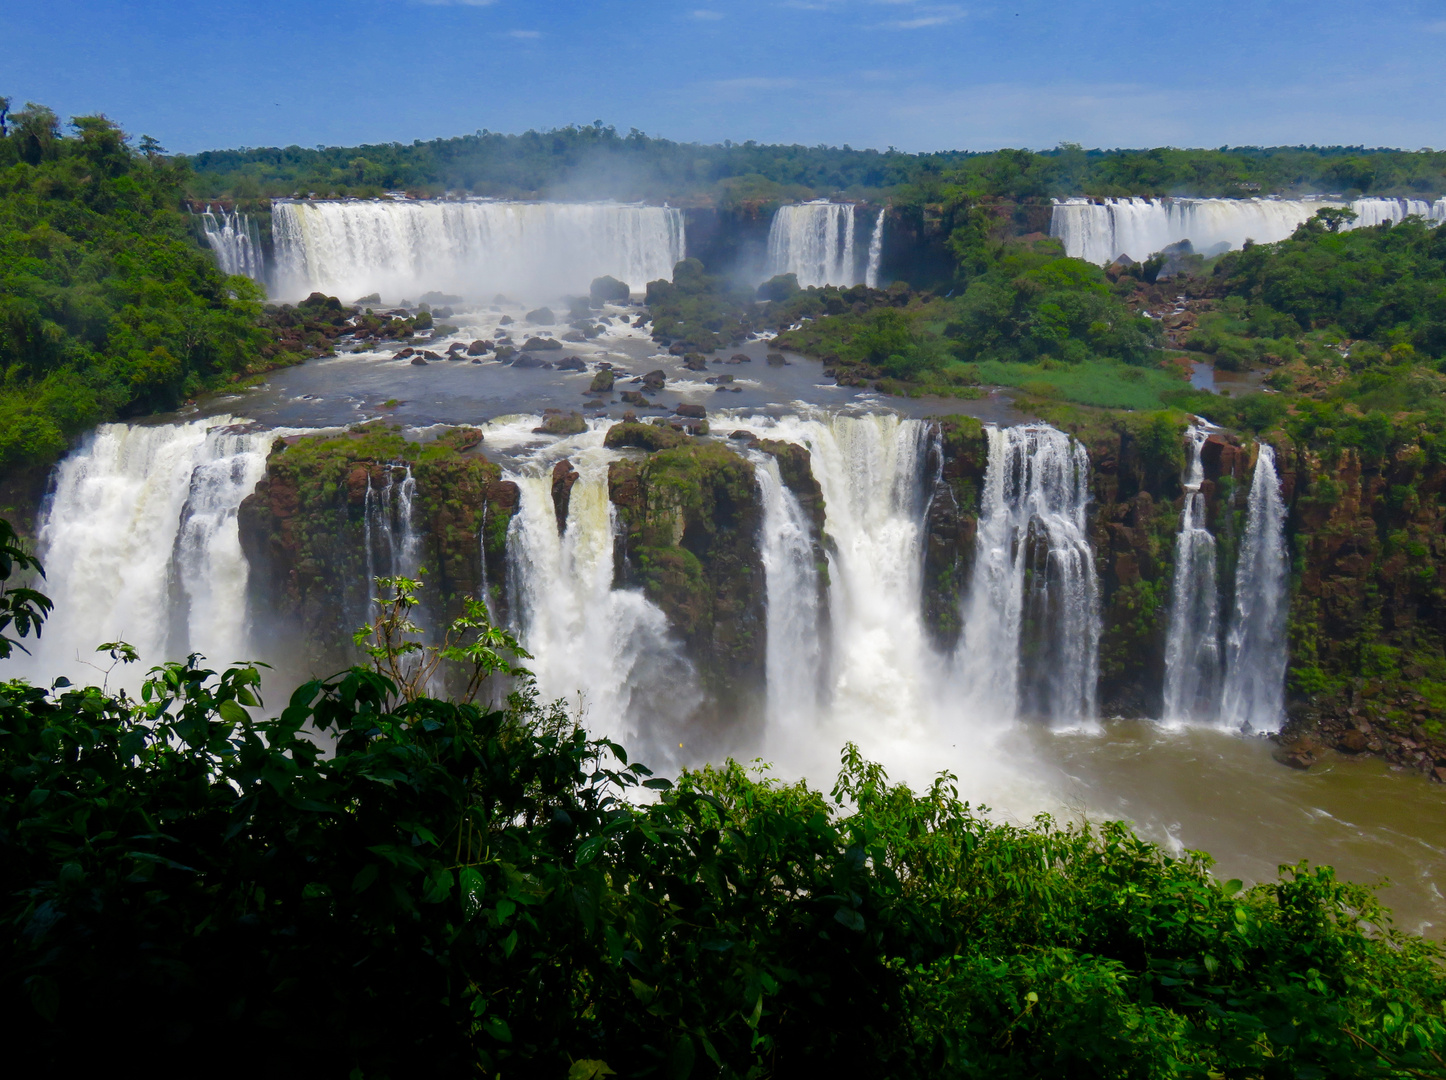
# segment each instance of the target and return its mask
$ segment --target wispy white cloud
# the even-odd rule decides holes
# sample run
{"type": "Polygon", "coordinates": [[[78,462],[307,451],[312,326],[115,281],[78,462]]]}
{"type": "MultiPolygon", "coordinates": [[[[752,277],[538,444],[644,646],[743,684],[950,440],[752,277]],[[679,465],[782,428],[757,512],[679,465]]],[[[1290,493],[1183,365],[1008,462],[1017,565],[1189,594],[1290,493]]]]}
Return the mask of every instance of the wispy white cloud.
{"type": "Polygon", "coordinates": [[[1446,34],[1446,18],[1427,24],[1425,30],[1432,33],[1441,33],[1446,34]]]}
{"type": "Polygon", "coordinates": [[[696,9],[691,12],[692,17],[696,19],[708,21],[714,21],[723,19],[724,15],[720,12],[706,9],[696,9]]]}
{"type": "MultiPolygon", "coordinates": [[[[964,8],[953,4],[933,5],[909,3],[909,16],[884,21],[878,25],[883,29],[904,30],[914,30],[944,25],[963,19],[967,13],[964,8]]],[[[909,0],[881,0],[886,3],[901,4],[909,0]]]]}
{"type": "Polygon", "coordinates": [[[508,36],[518,39],[525,39],[527,40],[540,38],[542,36],[540,31],[534,30],[516,29],[507,32],[508,36]]]}

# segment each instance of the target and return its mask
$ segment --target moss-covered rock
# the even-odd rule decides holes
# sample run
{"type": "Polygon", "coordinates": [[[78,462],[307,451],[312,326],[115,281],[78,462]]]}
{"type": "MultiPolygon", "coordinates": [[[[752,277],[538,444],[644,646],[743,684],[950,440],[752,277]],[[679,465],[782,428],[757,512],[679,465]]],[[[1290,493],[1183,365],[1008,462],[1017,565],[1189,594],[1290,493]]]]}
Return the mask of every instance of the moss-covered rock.
{"type": "Polygon", "coordinates": [[[669,426],[624,421],[609,428],[605,437],[605,446],[611,449],[634,448],[646,450],[651,452],[684,446],[690,442],[690,436],[669,426]]]}
{"type": "Polygon", "coordinates": [[[663,609],[697,665],[717,717],[724,720],[759,715],[765,668],[765,579],[757,542],[762,512],[752,463],[724,445],[689,440],[686,444],[660,450],[643,459],[615,462],[610,466],[610,495],[617,508],[624,535],[618,547],[620,583],[638,586],[663,609]]]}
{"type": "Polygon", "coordinates": [[[409,472],[413,481],[411,522],[419,543],[418,562],[427,570],[423,595],[426,620],[437,626],[459,611],[462,597],[487,595],[496,612],[504,597],[506,527],[519,498],[514,484],[501,480],[500,469],[475,450],[483,435],[475,428],[454,428],[426,444],[406,441],[398,428],[372,426],[337,435],[321,435],[276,441],[268,458],[266,476],[242,503],[238,515],[242,545],[252,569],[253,610],[269,612],[282,635],[294,635],[301,644],[301,666],[311,671],[332,671],[354,661],[348,644],[352,629],[371,618],[369,569],[378,576],[391,573],[390,544],[400,542],[394,531],[388,540],[384,507],[396,507],[409,472]]]}
{"type": "Polygon", "coordinates": [[[935,430],[926,475],[937,477],[929,494],[926,516],[923,579],[923,611],[926,627],[937,647],[946,652],[956,647],[962,630],[962,605],[972,569],[979,508],[979,496],[987,463],[988,448],[982,424],[971,417],[951,416],[935,421],[935,430]]]}

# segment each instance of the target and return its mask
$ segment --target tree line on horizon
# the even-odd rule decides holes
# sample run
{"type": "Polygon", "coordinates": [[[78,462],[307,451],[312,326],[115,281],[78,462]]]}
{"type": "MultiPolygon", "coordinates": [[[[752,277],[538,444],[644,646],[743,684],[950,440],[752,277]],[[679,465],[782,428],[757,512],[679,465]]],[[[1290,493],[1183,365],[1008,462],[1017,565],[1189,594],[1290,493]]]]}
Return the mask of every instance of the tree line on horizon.
{"type": "Polygon", "coordinates": [[[457,192],[493,197],[662,199],[728,208],[754,207],[827,195],[910,201],[955,188],[993,198],[1034,199],[1080,195],[1100,197],[1142,195],[1243,196],[1311,191],[1419,197],[1446,193],[1446,152],[1345,146],[1091,149],[1069,142],[1048,150],[941,151],[927,152],[734,142],[702,145],[652,137],[634,128],[626,134],[600,122],[511,135],[485,130],[454,137],[342,147],[278,147],[211,150],[188,157],[194,173],[188,189],[194,198],[247,201],[294,196],[375,197],[397,189],[421,196],[457,192]]]}

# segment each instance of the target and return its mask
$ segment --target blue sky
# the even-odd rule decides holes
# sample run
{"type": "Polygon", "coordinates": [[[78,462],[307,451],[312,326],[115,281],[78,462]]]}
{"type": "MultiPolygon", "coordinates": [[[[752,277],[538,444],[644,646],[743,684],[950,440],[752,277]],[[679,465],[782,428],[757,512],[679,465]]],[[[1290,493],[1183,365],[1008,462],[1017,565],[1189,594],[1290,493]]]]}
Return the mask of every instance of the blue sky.
{"type": "Polygon", "coordinates": [[[175,0],[13,0],[7,6],[0,94],[47,103],[64,116],[103,110],[134,134],[152,134],[173,152],[246,145],[341,145],[602,121],[675,139],[823,143],[919,150],[1053,145],[1122,146],[1311,143],[1446,147],[1446,3],[1265,0],[1196,3],[900,0],[556,0],[226,0],[205,4],[175,0]]]}

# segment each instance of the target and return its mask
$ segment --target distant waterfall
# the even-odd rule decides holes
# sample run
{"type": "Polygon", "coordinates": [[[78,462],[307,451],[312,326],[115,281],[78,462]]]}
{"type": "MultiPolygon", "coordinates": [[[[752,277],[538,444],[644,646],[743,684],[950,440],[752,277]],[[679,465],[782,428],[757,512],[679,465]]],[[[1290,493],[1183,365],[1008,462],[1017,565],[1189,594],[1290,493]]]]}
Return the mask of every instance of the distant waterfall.
{"type": "MultiPolygon", "coordinates": [[[[1067,255],[1105,266],[1124,254],[1140,262],[1171,244],[1188,239],[1196,250],[1205,253],[1242,247],[1247,238],[1261,244],[1283,240],[1322,208],[1347,204],[1329,199],[1118,198],[1101,200],[1071,199],[1055,202],[1049,235],[1062,240],[1067,255]]],[[[1371,197],[1359,199],[1348,204],[1358,216],[1353,228],[1402,220],[1408,214],[1417,214],[1433,222],[1446,221],[1446,198],[1435,201],[1371,197]]]]}
{"type": "Polygon", "coordinates": [[[763,517],[759,540],[768,596],[766,630],[767,724],[773,728],[807,725],[817,717],[822,658],[818,580],[810,522],[793,493],[783,483],[776,458],[760,452],[753,455],[763,507],[763,517]]]}
{"type": "Polygon", "coordinates": [[[366,576],[362,591],[363,605],[355,620],[358,624],[371,623],[376,614],[372,600],[381,594],[375,584],[377,577],[405,577],[415,580],[419,578],[421,537],[416,530],[413,509],[416,485],[410,466],[405,464],[384,465],[384,483],[375,485],[369,471],[364,499],[363,534],[366,563],[366,576]]]}
{"type": "Polygon", "coordinates": [[[1429,222],[1438,223],[1446,221],[1446,198],[1431,201],[1419,199],[1370,197],[1352,201],[1350,207],[1357,215],[1357,219],[1349,227],[1360,228],[1380,225],[1389,222],[1399,222],[1412,215],[1421,217],[1429,222]]]}
{"type": "Polygon", "coordinates": [[[220,210],[214,211],[208,206],[201,216],[203,231],[223,273],[230,275],[243,275],[260,282],[265,280],[264,260],[259,231],[255,221],[249,215],[233,211],[220,210]]]}
{"type": "Polygon", "coordinates": [[[1100,623],[1097,576],[1086,532],[1086,509],[1089,499],[1089,458],[1082,444],[1046,424],[987,429],[989,455],[959,658],[962,688],[975,715],[996,717],[1037,716],[1059,725],[1084,723],[1095,719],[1100,623]]]}
{"type": "Polygon", "coordinates": [[[1221,668],[1218,585],[1216,574],[1216,543],[1206,524],[1206,502],[1201,490],[1204,477],[1200,451],[1211,430],[1197,421],[1188,430],[1187,439],[1189,458],[1184,482],[1185,500],[1177,542],[1170,619],[1165,648],[1164,719],[1168,721],[1214,721],[1219,714],[1221,668]]]}
{"type": "Polygon", "coordinates": [[[865,278],[865,284],[871,288],[877,288],[879,283],[879,275],[882,257],[885,216],[886,210],[882,207],[878,213],[869,245],[865,278]]]}
{"type": "Polygon", "coordinates": [[[768,272],[770,276],[794,273],[801,287],[830,285],[851,286],[860,282],[855,247],[855,207],[851,204],[834,203],[827,200],[816,201],[779,207],[771,223],[768,240],[768,272]]]}
{"type": "Polygon", "coordinates": [[[1286,513],[1272,447],[1261,442],[1249,496],[1247,521],[1236,574],[1234,611],[1226,641],[1225,678],[1220,717],[1222,725],[1238,729],[1247,724],[1255,731],[1277,731],[1284,719],[1284,680],[1287,661],[1286,626],[1288,611],[1288,556],[1284,533],[1286,513]]]}
{"type": "Polygon", "coordinates": [[[650,280],[669,279],[685,251],[683,211],[674,208],[600,203],[577,204],[492,201],[277,201],[272,205],[278,294],[298,298],[316,290],[347,300],[378,291],[388,303],[437,289],[479,299],[500,292],[549,299],[565,291],[585,292],[592,279],[608,274],[640,291],[650,280]]]}
{"type": "Polygon", "coordinates": [[[575,709],[581,703],[589,730],[662,753],[667,747],[654,743],[664,731],[686,721],[702,700],[695,671],[673,636],[664,613],[639,591],[613,588],[615,512],[609,498],[608,464],[618,456],[601,448],[602,431],[594,431],[570,444],[569,459],[580,476],[571,489],[565,529],[560,537],[553,501],[550,465],[537,462],[507,476],[519,485],[521,500],[507,531],[509,578],[520,639],[536,658],[526,664],[535,674],[543,701],[563,698],[575,709]]]}
{"type": "Polygon", "coordinates": [[[30,657],[17,654],[7,673],[45,680],[63,674],[78,682],[99,680],[94,649],[102,642],[123,639],[137,648],[147,665],[199,651],[217,666],[245,658],[248,650],[246,591],[248,572],[237,529],[236,510],[262,476],[274,432],[245,433],[230,429],[235,420],[224,417],[182,424],[143,426],[103,424],[81,448],[61,462],[40,532],[40,552],[48,574],[43,588],[57,605],[30,657]]]}

